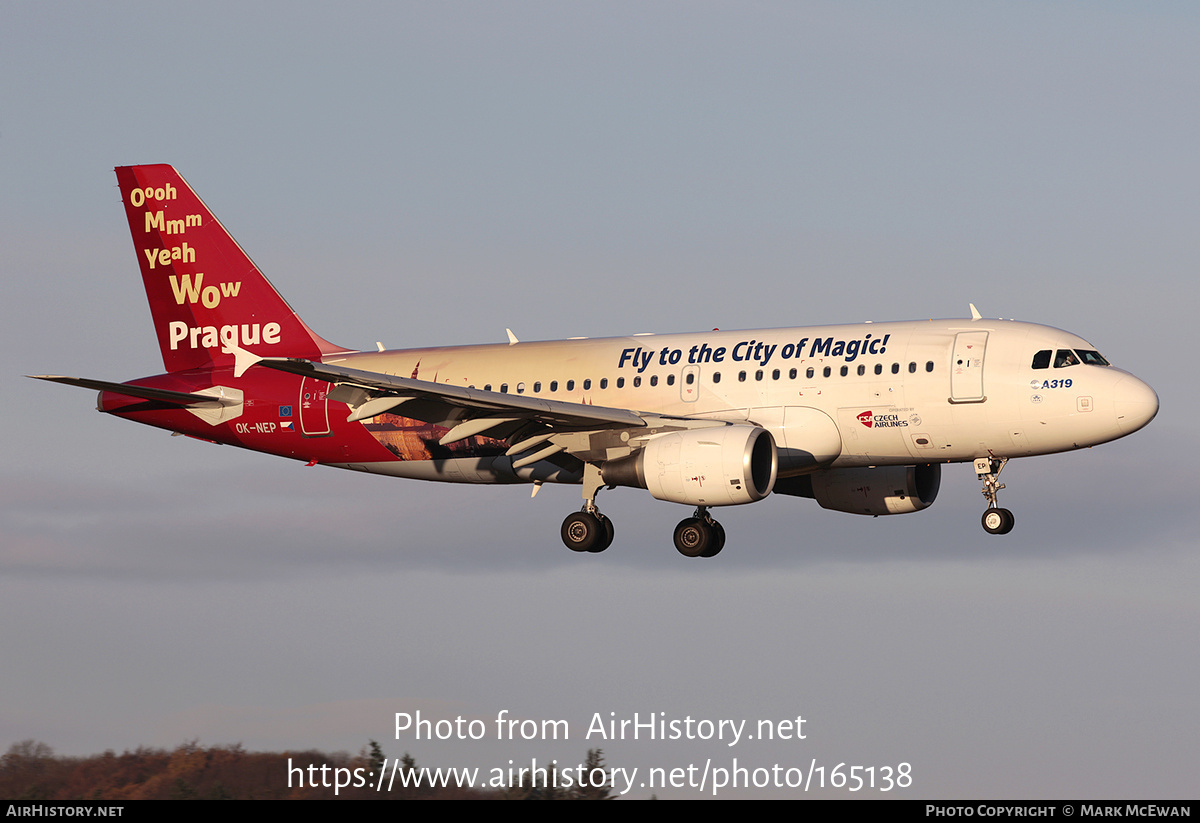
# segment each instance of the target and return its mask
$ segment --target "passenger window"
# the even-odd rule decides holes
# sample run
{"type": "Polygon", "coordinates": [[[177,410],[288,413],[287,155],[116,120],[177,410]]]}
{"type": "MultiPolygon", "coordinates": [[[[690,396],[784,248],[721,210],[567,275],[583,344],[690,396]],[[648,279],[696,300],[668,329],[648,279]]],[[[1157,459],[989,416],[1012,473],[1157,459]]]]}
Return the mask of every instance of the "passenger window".
{"type": "Polygon", "coordinates": [[[583,390],[591,390],[591,382],[592,382],[590,378],[583,380],[583,390]]]}
{"type": "Polygon", "coordinates": [[[789,369],[789,379],[796,379],[798,373],[796,368],[789,369]]]}
{"type": "Polygon", "coordinates": [[[641,376],[635,376],[633,380],[633,387],[637,388],[641,386],[641,376]]]}
{"type": "Polygon", "coordinates": [[[608,378],[602,378],[600,381],[600,389],[607,389],[608,385],[608,378]]]}
{"type": "Polygon", "coordinates": [[[890,371],[894,374],[898,374],[900,369],[899,363],[893,363],[890,371]]]}
{"type": "Polygon", "coordinates": [[[865,365],[861,364],[857,368],[857,372],[858,376],[864,376],[866,369],[865,365]]]}
{"type": "Polygon", "coordinates": [[[806,369],[806,379],[812,379],[815,374],[814,368],[810,367],[806,369]]]}
{"type": "Polygon", "coordinates": [[[500,387],[500,392],[503,393],[507,393],[508,391],[508,384],[506,383],[502,383],[500,387]]]}
{"type": "Polygon", "coordinates": [[[542,385],[540,381],[536,381],[534,384],[533,391],[535,394],[541,392],[541,387],[542,385]]]}
{"type": "Polygon", "coordinates": [[[781,373],[779,369],[775,369],[772,373],[772,380],[779,380],[781,373]]]}
{"type": "Polygon", "coordinates": [[[518,394],[523,394],[526,387],[524,381],[517,383],[516,390],[518,394]]]}
{"type": "Polygon", "coordinates": [[[551,381],[549,389],[551,393],[558,391],[558,381],[551,381]]]}
{"type": "Polygon", "coordinates": [[[881,375],[883,370],[882,364],[876,363],[874,367],[874,373],[877,375],[881,375]]]}
{"type": "Polygon", "coordinates": [[[623,388],[625,384],[625,378],[620,376],[617,380],[617,388],[623,388]]]}
{"type": "Polygon", "coordinates": [[[738,375],[738,378],[739,382],[745,382],[746,378],[746,372],[744,371],[740,371],[738,375]]]}
{"type": "Polygon", "coordinates": [[[915,373],[917,369],[917,364],[914,362],[910,362],[908,368],[909,373],[915,373]]]}
{"type": "Polygon", "coordinates": [[[670,373],[667,377],[667,386],[673,386],[675,382],[675,375],[670,373]]]}
{"type": "Polygon", "coordinates": [[[1050,350],[1040,350],[1033,356],[1032,365],[1032,369],[1045,369],[1049,368],[1052,351],[1050,350]]]}
{"type": "Polygon", "coordinates": [[[687,385],[692,385],[695,380],[695,372],[689,372],[685,378],[687,385]]]}
{"type": "Polygon", "coordinates": [[[721,379],[721,375],[720,372],[713,372],[713,383],[719,383],[721,379]]]}
{"type": "Polygon", "coordinates": [[[657,386],[658,382],[658,378],[657,375],[652,375],[650,379],[650,384],[653,388],[653,386],[657,386]]]}
{"type": "Polygon", "coordinates": [[[843,377],[847,376],[849,370],[847,366],[844,365],[840,367],[840,375],[843,377]]]}
{"type": "Polygon", "coordinates": [[[828,379],[832,373],[831,367],[827,366],[823,368],[823,376],[828,379]]]}
{"type": "Polygon", "coordinates": [[[566,391],[570,392],[574,390],[575,382],[573,379],[567,381],[566,386],[566,391]]]}
{"type": "Polygon", "coordinates": [[[764,374],[763,370],[757,370],[755,376],[756,381],[762,381],[764,374]]]}
{"type": "Polygon", "coordinates": [[[926,372],[933,372],[934,368],[934,361],[927,361],[925,368],[926,372]]]}

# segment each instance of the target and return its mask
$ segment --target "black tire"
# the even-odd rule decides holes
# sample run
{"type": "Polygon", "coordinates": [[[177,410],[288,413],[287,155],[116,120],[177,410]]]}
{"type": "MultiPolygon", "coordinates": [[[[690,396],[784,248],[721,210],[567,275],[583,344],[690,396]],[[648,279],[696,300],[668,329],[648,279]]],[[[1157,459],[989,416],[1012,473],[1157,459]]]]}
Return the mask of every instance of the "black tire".
{"type": "Polygon", "coordinates": [[[711,527],[713,538],[712,545],[700,556],[708,558],[714,557],[720,553],[725,544],[726,538],[726,534],[722,525],[716,521],[711,521],[711,527]]]}
{"type": "Polygon", "coordinates": [[[1010,510],[1002,508],[1000,511],[1005,520],[1005,523],[1000,534],[1006,534],[1012,531],[1015,524],[1015,517],[1010,510]]]}
{"type": "Polygon", "coordinates": [[[615,530],[611,519],[601,513],[597,513],[596,516],[601,524],[602,532],[602,538],[597,546],[589,550],[593,553],[599,553],[605,551],[613,542],[615,530]]]}
{"type": "Polygon", "coordinates": [[[713,531],[706,522],[698,518],[693,517],[681,521],[677,526],[674,533],[674,542],[678,551],[686,557],[696,557],[703,556],[704,552],[708,551],[713,542],[713,531]]]}
{"type": "Polygon", "coordinates": [[[564,544],[573,551],[582,552],[602,551],[604,548],[596,549],[596,545],[601,545],[606,532],[599,519],[594,515],[588,512],[577,512],[567,516],[563,522],[560,532],[564,544]]]}
{"type": "Polygon", "coordinates": [[[1012,531],[1016,519],[1010,510],[1002,508],[990,508],[985,511],[981,521],[983,527],[989,534],[1006,534],[1012,531]]]}

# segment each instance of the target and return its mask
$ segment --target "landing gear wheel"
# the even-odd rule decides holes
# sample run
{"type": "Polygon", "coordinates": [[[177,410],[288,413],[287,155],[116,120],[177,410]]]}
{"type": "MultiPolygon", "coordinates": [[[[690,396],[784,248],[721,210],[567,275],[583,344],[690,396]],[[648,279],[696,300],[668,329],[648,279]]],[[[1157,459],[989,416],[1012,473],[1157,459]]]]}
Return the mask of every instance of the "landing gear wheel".
{"type": "Polygon", "coordinates": [[[564,520],[561,529],[561,536],[564,543],[571,551],[582,552],[592,552],[601,551],[608,546],[604,541],[609,533],[597,516],[589,512],[584,511],[571,514],[564,520]]]}
{"type": "Polygon", "coordinates": [[[674,542],[678,551],[686,557],[696,557],[703,556],[714,544],[714,530],[703,520],[697,517],[692,517],[681,521],[677,526],[674,532],[674,542]]]}
{"type": "Polygon", "coordinates": [[[602,537],[598,545],[588,550],[593,553],[599,553],[605,551],[613,542],[615,530],[611,519],[597,511],[595,516],[600,522],[602,529],[602,537]]]}
{"type": "Polygon", "coordinates": [[[1015,518],[1011,511],[1007,509],[994,507],[986,510],[982,518],[983,529],[991,534],[1008,534],[1015,525],[1015,518]]]}
{"type": "Polygon", "coordinates": [[[706,558],[713,557],[719,554],[725,545],[726,535],[723,527],[718,521],[711,521],[712,541],[712,545],[700,555],[706,558]]]}

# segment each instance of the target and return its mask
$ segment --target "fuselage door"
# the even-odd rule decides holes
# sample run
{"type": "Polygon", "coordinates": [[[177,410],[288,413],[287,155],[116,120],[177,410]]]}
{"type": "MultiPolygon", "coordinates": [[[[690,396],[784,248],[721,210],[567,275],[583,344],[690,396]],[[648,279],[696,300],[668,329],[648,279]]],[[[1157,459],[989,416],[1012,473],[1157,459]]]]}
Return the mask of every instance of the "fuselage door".
{"type": "Polygon", "coordinates": [[[986,399],[983,384],[983,371],[985,351],[988,332],[961,332],[956,334],[951,363],[951,402],[981,402],[986,399]]]}
{"type": "Polygon", "coordinates": [[[327,382],[303,376],[300,389],[299,410],[301,434],[309,438],[331,435],[327,406],[327,397],[331,384],[327,382]]]}
{"type": "Polygon", "coordinates": [[[700,383],[700,370],[699,366],[692,365],[684,367],[681,375],[680,390],[681,396],[681,400],[685,402],[693,402],[698,399],[700,383]]]}

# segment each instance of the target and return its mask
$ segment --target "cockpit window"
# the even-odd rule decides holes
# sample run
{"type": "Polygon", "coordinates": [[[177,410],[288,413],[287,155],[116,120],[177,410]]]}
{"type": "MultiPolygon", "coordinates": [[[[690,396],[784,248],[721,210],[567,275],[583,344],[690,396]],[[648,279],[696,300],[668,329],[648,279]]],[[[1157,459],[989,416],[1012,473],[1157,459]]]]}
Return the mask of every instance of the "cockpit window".
{"type": "Polygon", "coordinates": [[[1041,350],[1036,353],[1033,358],[1032,365],[1032,369],[1045,369],[1049,368],[1052,351],[1050,350],[1041,350]]]}
{"type": "Polygon", "coordinates": [[[1054,364],[1054,368],[1063,368],[1079,364],[1079,358],[1070,350],[1058,350],[1055,357],[1054,364]]]}
{"type": "Polygon", "coordinates": [[[1074,350],[1079,357],[1082,363],[1089,365],[1095,365],[1110,366],[1109,362],[1095,350],[1074,350]]]}

